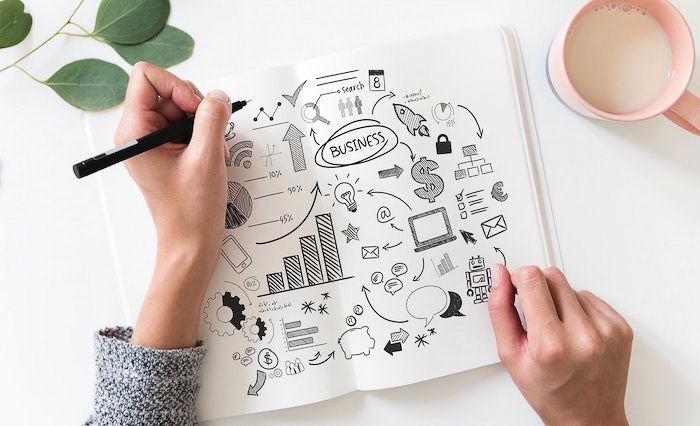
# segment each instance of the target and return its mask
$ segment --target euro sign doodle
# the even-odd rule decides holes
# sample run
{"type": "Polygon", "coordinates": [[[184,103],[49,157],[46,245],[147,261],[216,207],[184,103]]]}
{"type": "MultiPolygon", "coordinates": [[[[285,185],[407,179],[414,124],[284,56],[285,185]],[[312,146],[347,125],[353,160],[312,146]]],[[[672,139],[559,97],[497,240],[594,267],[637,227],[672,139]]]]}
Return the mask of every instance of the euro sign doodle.
{"type": "Polygon", "coordinates": [[[431,203],[435,202],[435,198],[441,194],[444,188],[444,182],[441,177],[431,172],[439,167],[435,161],[430,160],[425,157],[421,157],[413,166],[411,170],[412,178],[417,182],[424,185],[423,187],[415,189],[414,192],[420,198],[426,199],[431,203]]]}
{"type": "Polygon", "coordinates": [[[501,181],[497,181],[493,186],[491,192],[492,197],[496,200],[500,202],[505,202],[508,198],[508,194],[503,192],[503,182],[501,181]]]}

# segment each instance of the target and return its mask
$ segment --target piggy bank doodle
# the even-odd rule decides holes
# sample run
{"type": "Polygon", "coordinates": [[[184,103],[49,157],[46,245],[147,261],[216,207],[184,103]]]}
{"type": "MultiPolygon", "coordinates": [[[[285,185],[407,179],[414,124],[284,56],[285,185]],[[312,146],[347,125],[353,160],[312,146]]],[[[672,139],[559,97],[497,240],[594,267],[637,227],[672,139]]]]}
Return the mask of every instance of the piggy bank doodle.
{"type": "Polygon", "coordinates": [[[362,355],[366,356],[370,355],[370,350],[375,347],[375,339],[370,336],[368,326],[364,326],[360,328],[351,328],[343,333],[338,340],[339,345],[343,351],[346,359],[350,359],[354,356],[358,355],[362,355]]]}

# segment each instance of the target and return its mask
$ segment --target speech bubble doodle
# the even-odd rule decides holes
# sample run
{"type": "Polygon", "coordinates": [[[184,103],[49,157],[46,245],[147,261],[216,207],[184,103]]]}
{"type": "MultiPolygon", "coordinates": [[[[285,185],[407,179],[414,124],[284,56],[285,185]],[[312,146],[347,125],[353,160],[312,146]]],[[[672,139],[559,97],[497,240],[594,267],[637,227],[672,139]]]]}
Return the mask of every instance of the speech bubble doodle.
{"type": "Polygon", "coordinates": [[[398,135],[391,129],[372,119],[360,119],[343,126],[334,133],[318,150],[315,157],[315,161],[318,166],[326,168],[335,168],[364,163],[380,157],[390,152],[399,145],[398,135]]]}
{"type": "Polygon", "coordinates": [[[240,361],[243,366],[247,366],[251,364],[252,362],[252,358],[249,356],[248,356],[241,358],[241,361],[240,361]]]}
{"type": "Polygon", "coordinates": [[[384,290],[392,295],[392,296],[403,288],[403,284],[402,281],[397,278],[393,278],[388,280],[387,280],[385,284],[384,285],[384,290]]]}
{"type": "Polygon", "coordinates": [[[232,354],[232,358],[235,362],[236,361],[240,360],[241,356],[242,355],[238,352],[236,352],[232,354]]]}
{"type": "Polygon", "coordinates": [[[251,347],[247,347],[244,352],[245,352],[246,355],[251,356],[255,353],[255,348],[251,347]]]}
{"type": "Polygon", "coordinates": [[[407,273],[408,269],[406,264],[402,263],[397,263],[392,266],[391,270],[393,274],[397,277],[398,277],[407,273]]]}
{"type": "Polygon", "coordinates": [[[419,288],[413,291],[408,297],[406,303],[407,312],[413,317],[417,319],[425,319],[425,327],[433,320],[434,316],[439,314],[444,311],[447,306],[448,300],[447,294],[442,288],[432,285],[428,285],[419,288]]]}
{"type": "Polygon", "coordinates": [[[252,276],[245,279],[244,284],[245,288],[251,291],[255,291],[259,289],[260,287],[260,283],[256,277],[252,276]]]}
{"type": "Polygon", "coordinates": [[[389,208],[385,206],[381,206],[377,211],[376,218],[377,216],[377,221],[380,223],[385,223],[389,222],[394,219],[391,212],[389,208]]]}
{"type": "Polygon", "coordinates": [[[445,318],[449,318],[455,316],[466,316],[459,311],[462,306],[462,300],[461,296],[457,293],[452,291],[448,291],[449,296],[450,300],[448,308],[439,317],[445,318]]]}
{"type": "Polygon", "coordinates": [[[380,272],[374,272],[371,276],[371,282],[376,285],[381,283],[382,281],[383,283],[383,274],[380,272]]]}

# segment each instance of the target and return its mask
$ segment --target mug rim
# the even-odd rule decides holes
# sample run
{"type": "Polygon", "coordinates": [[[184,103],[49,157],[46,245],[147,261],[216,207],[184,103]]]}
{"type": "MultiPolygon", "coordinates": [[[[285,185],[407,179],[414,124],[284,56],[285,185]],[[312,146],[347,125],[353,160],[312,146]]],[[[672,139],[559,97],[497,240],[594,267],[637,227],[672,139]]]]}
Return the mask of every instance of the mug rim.
{"type": "MultiPolygon", "coordinates": [[[[695,43],[689,26],[684,17],[676,7],[667,0],[652,0],[662,4],[670,11],[675,21],[681,23],[682,36],[690,45],[691,58],[687,67],[682,70],[676,70],[672,62],[671,75],[668,80],[669,84],[672,79],[680,79],[681,83],[676,89],[670,88],[668,83],[660,93],[648,104],[636,110],[623,113],[612,113],[601,109],[585,99],[571,81],[566,63],[566,51],[569,41],[568,35],[577,22],[585,15],[590,13],[589,7],[594,4],[602,5],[617,3],[625,3],[636,4],[635,0],[589,0],[580,7],[577,11],[568,21],[562,30],[563,38],[560,49],[557,54],[564,69],[565,78],[563,82],[581,105],[592,113],[602,118],[613,121],[624,122],[642,121],[662,114],[671,108],[680,98],[689,86],[695,66],[695,43]],[[650,108],[656,100],[664,96],[669,99],[655,108],[650,108]]],[[[648,12],[653,18],[659,20],[652,14],[648,12]]],[[[673,43],[669,37],[672,50],[673,43]]],[[[668,31],[664,30],[668,37],[668,31]]]]}

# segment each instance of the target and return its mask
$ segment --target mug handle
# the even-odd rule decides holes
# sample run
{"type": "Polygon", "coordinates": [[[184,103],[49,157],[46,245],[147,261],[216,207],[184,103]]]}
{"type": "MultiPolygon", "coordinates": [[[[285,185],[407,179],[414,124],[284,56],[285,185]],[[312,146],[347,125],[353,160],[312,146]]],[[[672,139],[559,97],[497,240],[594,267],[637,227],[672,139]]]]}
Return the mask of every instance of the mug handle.
{"type": "Polygon", "coordinates": [[[700,98],[689,91],[686,90],[676,103],[668,110],[664,114],[665,116],[676,124],[688,131],[696,135],[700,136],[700,98]]]}

